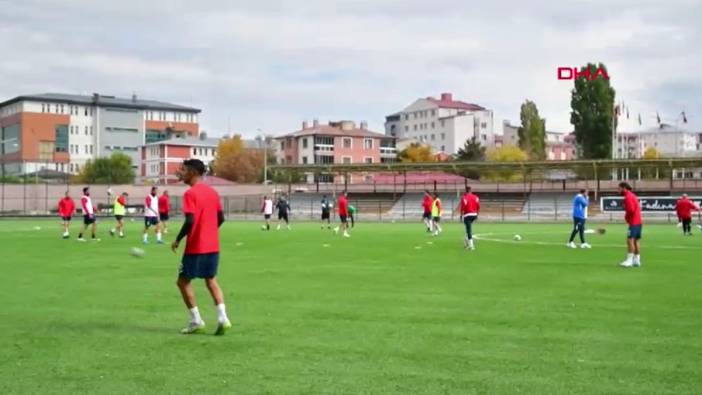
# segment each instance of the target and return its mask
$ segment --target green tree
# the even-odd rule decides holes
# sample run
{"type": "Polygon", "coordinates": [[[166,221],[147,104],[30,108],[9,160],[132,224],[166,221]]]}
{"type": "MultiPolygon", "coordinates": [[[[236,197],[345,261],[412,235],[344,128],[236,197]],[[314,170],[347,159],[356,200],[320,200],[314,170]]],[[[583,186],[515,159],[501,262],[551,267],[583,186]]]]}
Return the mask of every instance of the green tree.
{"type": "Polygon", "coordinates": [[[463,147],[459,148],[458,152],[454,156],[454,160],[465,161],[483,161],[485,158],[486,147],[485,149],[476,138],[477,137],[473,137],[465,142],[463,147]]]}
{"type": "Polygon", "coordinates": [[[435,162],[436,158],[433,154],[430,146],[417,143],[412,143],[406,148],[398,153],[398,160],[401,162],[435,162]]]}
{"type": "MultiPolygon", "coordinates": [[[[526,161],[528,157],[527,153],[523,150],[516,146],[510,145],[506,145],[499,148],[488,150],[486,154],[486,160],[489,162],[501,163],[508,162],[519,162],[526,161]]],[[[513,169],[503,169],[497,168],[497,169],[486,172],[485,177],[488,179],[496,181],[515,181],[521,179],[521,173],[513,169]]]]}
{"type": "Polygon", "coordinates": [[[82,183],[101,184],[130,184],[134,182],[135,175],[132,166],[132,161],[131,157],[120,152],[116,152],[107,158],[99,158],[87,162],[82,168],[78,178],[82,183]]]}
{"type": "Polygon", "coordinates": [[[540,118],[537,106],[534,102],[527,100],[521,106],[520,115],[521,125],[518,129],[519,143],[519,147],[525,151],[531,160],[543,160],[546,158],[545,147],[545,119],[540,118]]]}
{"type": "MultiPolygon", "coordinates": [[[[485,160],[485,154],[486,150],[474,136],[471,139],[467,140],[454,156],[454,160],[463,161],[481,161],[485,160]]],[[[472,179],[480,179],[480,173],[474,169],[465,169],[455,172],[460,175],[472,179]]]]}
{"type": "MultiPolygon", "coordinates": [[[[595,78],[585,78],[581,77],[574,80],[574,87],[571,93],[571,123],[574,128],[579,157],[585,159],[603,159],[611,157],[612,149],[612,132],[614,113],[615,90],[611,87],[608,79],[599,76],[595,78]]],[[[597,65],[590,63],[581,69],[580,73],[585,74],[588,70],[590,76],[594,77],[599,67],[606,72],[605,65],[601,63],[597,65]]]]}

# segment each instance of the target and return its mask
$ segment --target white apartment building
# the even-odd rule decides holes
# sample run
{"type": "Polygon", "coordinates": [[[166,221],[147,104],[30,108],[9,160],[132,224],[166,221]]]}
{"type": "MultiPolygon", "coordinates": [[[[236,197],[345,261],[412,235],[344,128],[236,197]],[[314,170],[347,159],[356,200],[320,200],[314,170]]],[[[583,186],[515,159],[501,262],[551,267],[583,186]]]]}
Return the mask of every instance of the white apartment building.
{"type": "Polygon", "coordinates": [[[661,157],[702,157],[702,132],[693,132],[673,125],[665,124],[660,124],[662,125],[638,131],[626,132],[618,132],[617,135],[615,149],[615,157],[623,159],[631,159],[642,158],[645,151],[649,148],[653,148],[658,152],[661,157]]]}
{"type": "Polygon", "coordinates": [[[455,100],[451,93],[442,93],[439,99],[431,97],[418,99],[401,111],[387,116],[385,124],[385,134],[402,139],[410,138],[421,142],[430,145],[435,152],[442,152],[450,155],[456,153],[464,144],[468,140],[474,137],[484,146],[494,146],[494,133],[493,112],[478,105],[455,100]]]}

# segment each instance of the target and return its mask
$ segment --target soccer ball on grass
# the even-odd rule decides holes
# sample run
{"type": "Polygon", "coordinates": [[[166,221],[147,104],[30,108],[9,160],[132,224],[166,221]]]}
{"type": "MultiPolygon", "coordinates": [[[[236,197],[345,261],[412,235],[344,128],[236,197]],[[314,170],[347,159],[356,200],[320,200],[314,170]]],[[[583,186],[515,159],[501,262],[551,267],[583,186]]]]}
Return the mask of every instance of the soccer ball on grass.
{"type": "Polygon", "coordinates": [[[513,237],[513,240],[516,241],[521,241],[522,239],[522,238],[519,234],[515,234],[513,237]]]}

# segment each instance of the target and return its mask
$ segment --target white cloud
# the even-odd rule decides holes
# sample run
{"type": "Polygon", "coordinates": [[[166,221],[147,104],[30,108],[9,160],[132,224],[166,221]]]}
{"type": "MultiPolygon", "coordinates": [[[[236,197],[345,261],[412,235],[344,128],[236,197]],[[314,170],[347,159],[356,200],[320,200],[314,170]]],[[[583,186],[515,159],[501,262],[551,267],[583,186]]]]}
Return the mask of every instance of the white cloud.
{"type": "Polygon", "coordinates": [[[607,63],[618,98],[630,104],[632,112],[649,115],[679,113],[684,106],[690,120],[702,127],[702,103],[700,98],[702,52],[694,50],[702,36],[699,2],[690,0],[554,2],[543,0],[529,2],[493,1],[474,6],[459,0],[432,2],[409,0],[283,2],[279,1],[209,1],[194,3],[186,1],[126,1],[101,3],[84,0],[66,0],[59,2],[26,1],[6,3],[0,10],[0,50],[5,56],[0,65],[0,98],[45,91],[96,92],[128,96],[134,91],[145,97],[202,107],[202,128],[213,134],[226,132],[230,123],[233,130],[252,135],[256,128],[277,132],[294,130],[303,118],[368,120],[371,128],[381,131],[384,117],[418,98],[451,90],[457,98],[486,106],[516,122],[520,104],[527,98],[535,101],[550,130],[569,131],[570,83],[556,80],[556,66],[577,66],[592,60],[607,63]]]}

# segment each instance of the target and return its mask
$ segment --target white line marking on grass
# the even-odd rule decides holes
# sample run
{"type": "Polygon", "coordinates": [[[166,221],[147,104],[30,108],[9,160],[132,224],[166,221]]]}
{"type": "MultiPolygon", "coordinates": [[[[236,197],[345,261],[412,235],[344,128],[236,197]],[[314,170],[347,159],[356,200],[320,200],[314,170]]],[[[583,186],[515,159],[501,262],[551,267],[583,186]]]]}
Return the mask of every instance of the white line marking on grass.
{"type": "MultiPolygon", "coordinates": [[[[484,237],[484,235],[475,235],[474,238],[480,240],[500,243],[519,244],[528,244],[548,246],[562,246],[565,248],[565,243],[538,241],[524,241],[523,239],[519,241],[513,240],[484,237]]],[[[666,245],[646,244],[644,249],[649,249],[653,248],[675,250],[702,250],[702,247],[688,246],[670,246],[666,245]]],[[[626,244],[622,243],[623,244],[593,244],[593,248],[603,247],[608,248],[624,248],[626,244]]]]}

